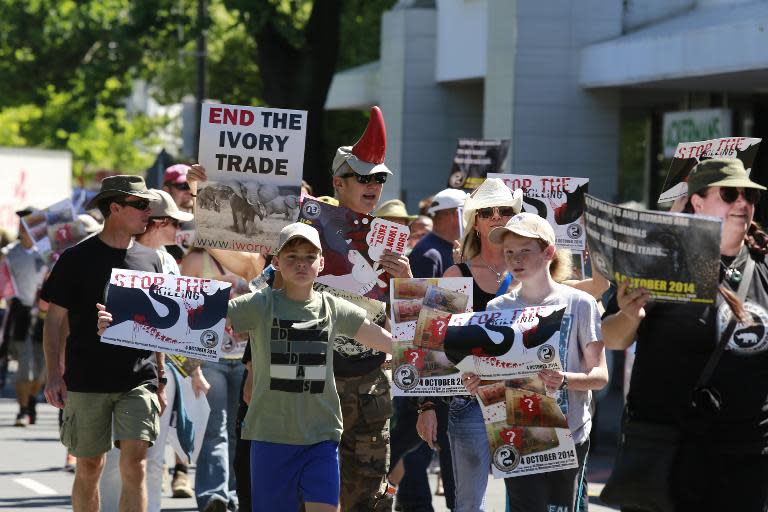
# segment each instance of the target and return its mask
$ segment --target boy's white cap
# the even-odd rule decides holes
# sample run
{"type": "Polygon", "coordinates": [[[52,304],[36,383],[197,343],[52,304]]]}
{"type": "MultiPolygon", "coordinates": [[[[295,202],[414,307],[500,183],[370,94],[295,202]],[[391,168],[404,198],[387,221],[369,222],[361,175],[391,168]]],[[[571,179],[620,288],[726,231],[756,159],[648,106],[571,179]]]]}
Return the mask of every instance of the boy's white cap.
{"type": "Polygon", "coordinates": [[[506,233],[514,233],[521,236],[529,238],[540,239],[546,242],[550,245],[555,245],[556,240],[554,231],[550,224],[543,218],[535,214],[524,212],[512,217],[505,226],[495,228],[490,232],[489,237],[490,242],[497,244],[501,244],[506,233]]]}
{"type": "Polygon", "coordinates": [[[191,221],[195,216],[191,213],[180,211],[170,194],[162,190],[156,189],[149,189],[159,199],[150,203],[151,211],[150,217],[169,217],[177,220],[183,222],[191,221]]]}
{"type": "Polygon", "coordinates": [[[299,237],[303,238],[320,250],[322,250],[319,234],[316,228],[307,224],[299,222],[295,222],[286,226],[280,231],[278,247],[276,254],[280,252],[286,243],[295,238],[299,237]]]}
{"type": "Polygon", "coordinates": [[[463,207],[468,195],[466,192],[458,189],[449,188],[441,191],[434,196],[430,206],[427,210],[428,215],[434,215],[437,211],[454,208],[463,207]]]}

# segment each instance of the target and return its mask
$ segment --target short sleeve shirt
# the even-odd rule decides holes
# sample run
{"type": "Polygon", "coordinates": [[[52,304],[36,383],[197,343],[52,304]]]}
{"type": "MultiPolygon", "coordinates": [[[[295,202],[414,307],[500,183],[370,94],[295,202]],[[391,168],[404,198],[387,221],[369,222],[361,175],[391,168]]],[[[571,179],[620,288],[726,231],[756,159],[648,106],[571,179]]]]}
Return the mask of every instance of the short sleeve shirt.
{"type": "MultiPolygon", "coordinates": [[[[520,299],[516,290],[488,302],[487,310],[516,309],[531,306],[567,305],[561,328],[568,329],[566,353],[563,357],[565,361],[565,372],[583,372],[587,370],[583,356],[588,344],[602,340],[600,316],[595,299],[586,293],[568,286],[555,284],[555,292],[539,304],[529,304],[520,299]]],[[[576,444],[586,441],[591,429],[591,416],[589,412],[589,406],[591,399],[591,391],[578,391],[568,389],[568,410],[566,416],[576,444]]]]}
{"type": "Polygon", "coordinates": [[[314,292],[309,300],[301,302],[288,299],[281,290],[266,288],[257,292],[241,296],[230,301],[228,315],[235,332],[249,331],[252,358],[253,384],[251,402],[243,426],[243,439],[298,445],[307,445],[329,440],[340,442],[343,428],[340,401],[337,393],[333,371],[333,340],[339,335],[354,337],[367,316],[364,309],[324,292],[314,292]]]}
{"type": "Polygon", "coordinates": [[[138,253],[127,249],[117,249],[107,245],[97,236],[92,236],[64,251],[53,267],[49,278],[44,285],[41,294],[41,299],[67,309],[70,332],[66,342],[64,379],[68,390],[80,392],[97,392],[101,393],[124,392],[143,384],[156,382],[157,373],[154,352],[103,343],[97,333],[97,314],[96,303],[105,303],[105,292],[113,268],[158,272],[162,272],[162,264],[156,251],[138,253]]]}

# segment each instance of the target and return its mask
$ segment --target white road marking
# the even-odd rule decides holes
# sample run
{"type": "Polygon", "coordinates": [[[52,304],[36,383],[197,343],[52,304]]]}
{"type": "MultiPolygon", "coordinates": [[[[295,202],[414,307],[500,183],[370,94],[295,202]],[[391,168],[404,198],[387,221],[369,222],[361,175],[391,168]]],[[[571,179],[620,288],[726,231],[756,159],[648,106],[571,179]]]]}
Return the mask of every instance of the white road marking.
{"type": "Polygon", "coordinates": [[[38,494],[43,495],[56,495],[57,493],[55,490],[36,481],[32,479],[26,478],[18,478],[13,481],[33,491],[38,494]]]}

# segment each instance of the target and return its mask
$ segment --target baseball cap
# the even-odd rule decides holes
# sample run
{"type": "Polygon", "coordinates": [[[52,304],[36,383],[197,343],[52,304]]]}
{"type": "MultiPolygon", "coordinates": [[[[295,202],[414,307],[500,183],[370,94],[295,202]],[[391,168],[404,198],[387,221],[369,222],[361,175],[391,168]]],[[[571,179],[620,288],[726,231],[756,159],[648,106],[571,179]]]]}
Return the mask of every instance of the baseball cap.
{"type": "Polygon", "coordinates": [[[86,204],[85,209],[88,210],[97,207],[99,201],[108,197],[126,195],[132,195],[152,201],[159,200],[158,196],[149,191],[143,178],[139,176],[131,175],[116,175],[107,177],[102,180],[100,192],[97,194],[86,204]]]}
{"type": "Polygon", "coordinates": [[[187,183],[187,174],[191,166],[184,164],[176,164],[171,166],[166,169],[164,174],[163,181],[164,184],[171,183],[176,184],[187,183]]]}
{"type": "Polygon", "coordinates": [[[157,195],[159,200],[156,201],[151,204],[151,212],[150,217],[169,217],[184,222],[191,221],[195,216],[191,213],[180,211],[172,197],[166,191],[155,189],[150,189],[153,193],[157,195]]]}
{"type": "Polygon", "coordinates": [[[495,228],[490,232],[489,237],[490,242],[496,244],[501,244],[506,233],[514,233],[521,236],[529,238],[540,239],[546,242],[550,245],[555,245],[555,234],[553,229],[549,223],[541,217],[535,214],[524,212],[512,217],[505,226],[495,228]]]}
{"type": "Polygon", "coordinates": [[[443,190],[435,195],[432,200],[431,204],[427,211],[428,215],[434,215],[437,211],[454,208],[463,207],[468,195],[466,192],[458,189],[449,188],[443,190]]]}
{"type": "Polygon", "coordinates": [[[299,237],[303,238],[322,251],[322,248],[319,235],[317,229],[307,224],[299,222],[295,222],[286,226],[280,231],[278,244],[278,248],[275,254],[278,254],[288,242],[295,238],[299,237]]]}
{"type": "Polygon", "coordinates": [[[715,158],[701,161],[690,173],[687,180],[688,186],[688,196],[700,191],[704,188],[712,186],[727,187],[756,188],[754,189],[765,190],[767,188],[752,181],[747,174],[742,161],[736,158],[715,158]]]}

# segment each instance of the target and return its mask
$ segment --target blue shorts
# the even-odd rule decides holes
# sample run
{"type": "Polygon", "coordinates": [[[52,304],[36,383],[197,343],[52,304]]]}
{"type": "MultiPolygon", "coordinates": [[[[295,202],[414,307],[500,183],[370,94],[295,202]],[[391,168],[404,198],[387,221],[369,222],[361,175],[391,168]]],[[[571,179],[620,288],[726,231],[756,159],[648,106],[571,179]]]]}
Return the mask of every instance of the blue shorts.
{"type": "Polygon", "coordinates": [[[334,441],[325,441],[311,445],[295,445],[255,441],[251,441],[251,476],[252,512],[297,512],[302,502],[315,502],[338,506],[340,490],[340,476],[338,450],[338,443],[334,441]]]}

